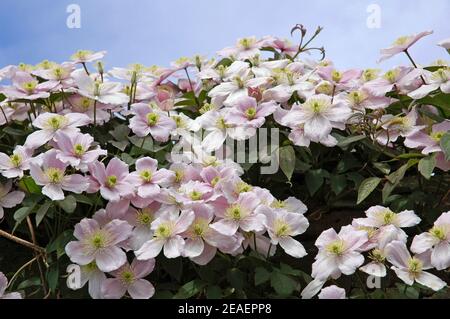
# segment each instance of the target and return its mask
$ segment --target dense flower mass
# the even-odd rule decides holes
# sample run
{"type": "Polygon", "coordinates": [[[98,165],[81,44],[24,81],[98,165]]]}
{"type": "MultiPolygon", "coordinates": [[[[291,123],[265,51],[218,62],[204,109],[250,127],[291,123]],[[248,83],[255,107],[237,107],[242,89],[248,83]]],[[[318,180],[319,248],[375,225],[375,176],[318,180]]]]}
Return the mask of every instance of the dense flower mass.
{"type": "MultiPolygon", "coordinates": [[[[400,38],[390,47],[381,51],[381,61],[403,52],[413,66],[399,66],[390,70],[340,70],[329,60],[302,59],[302,53],[317,50],[324,55],[323,48],[308,48],[304,27],[298,24],[292,32],[301,31],[300,46],[275,37],[238,39],[237,45],[218,51],[219,58],[208,59],[201,56],[179,59],[168,68],[136,64],[106,71],[101,60],[107,52],[77,51],[69,62],[60,63],[45,61],[37,65],[8,66],[0,70],[0,124],[2,128],[0,152],[0,218],[5,218],[2,227],[13,220],[20,233],[27,230],[20,225],[25,219],[34,243],[25,241],[37,254],[33,262],[47,266],[47,278],[51,277],[52,263],[65,263],[79,270],[79,282],[72,289],[86,288],[91,298],[151,298],[158,290],[160,269],[179,282],[184,282],[180,259],[188,261],[203,282],[196,287],[177,291],[183,297],[222,291],[218,282],[209,290],[206,267],[214,267],[218,258],[231,268],[223,270],[235,289],[243,289],[241,281],[248,280],[239,263],[254,263],[254,285],[269,283],[280,296],[290,295],[298,286],[291,277],[301,274],[292,258],[302,258],[308,254],[315,256],[310,279],[306,281],[301,294],[303,298],[342,299],[354,296],[352,289],[324,285],[341,277],[366,275],[384,279],[391,272],[390,280],[410,286],[418,284],[439,292],[447,286],[442,270],[450,268],[450,211],[437,218],[425,215],[424,184],[440,178],[433,190],[436,201],[433,211],[448,206],[448,192],[437,196],[449,183],[446,172],[450,170],[450,69],[446,61],[439,61],[426,68],[416,64],[407,50],[430,31],[400,38]],[[324,225],[314,238],[315,248],[300,237],[309,232],[309,227],[338,204],[345,206],[345,196],[352,195],[351,204],[355,205],[355,191],[358,205],[367,199],[365,217],[359,212],[348,225],[324,225]],[[253,152],[252,143],[257,137],[262,146],[261,128],[280,130],[280,135],[269,147],[253,152]],[[265,175],[255,170],[265,161],[254,153],[277,159],[281,174],[265,175]],[[406,198],[392,192],[403,183],[414,183],[422,192],[406,198]],[[249,146],[240,151],[250,160],[242,162],[229,140],[249,146]],[[432,224],[428,232],[413,233],[423,220],[432,224]],[[279,269],[271,262],[271,258],[291,259],[292,267],[282,262],[279,269]],[[406,180],[411,167],[418,167],[417,180],[406,180]],[[371,193],[380,185],[384,185],[377,203],[371,193]],[[47,238],[47,249],[39,248],[35,233],[40,240],[47,238]],[[368,154],[361,164],[354,158],[368,154]],[[8,210],[17,205],[23,206],[14,213],[8,210]],[[30,213],[36,213],[36,225],[31,221],[30,213]],[[340,162],[330,169],[328,163],[336,160],[340,162]],[[196,291],[191,295],[184,295],[188,289],[196,291]],[[330,191],[319,191],[330,184],[330,191]]],[[[5,293],[7,278],[0,272],[0,298],[21,298],[19,293],[5,293]]],[[[41,283],[46,294],[54,293],[56,287],[41,283]]],[[[310,268],[303,267],[301,272],[306,279],[310,268]]],[[[448,50],[447,41],[439,44],[448,50]]]]}

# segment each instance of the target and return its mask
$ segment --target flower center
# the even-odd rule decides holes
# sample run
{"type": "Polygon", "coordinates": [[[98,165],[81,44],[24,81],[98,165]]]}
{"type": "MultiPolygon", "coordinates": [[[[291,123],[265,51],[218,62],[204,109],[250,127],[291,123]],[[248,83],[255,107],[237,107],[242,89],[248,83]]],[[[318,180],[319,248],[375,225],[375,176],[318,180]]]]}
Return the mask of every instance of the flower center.
{"type": "Polygon", "coordinates": [[[138,209],[136,219],[137,221],[140,225],[149,226],[153,221],[154,220],[150,209],[146,208],[140,210],[139,211],[138,209]]]}
{"type": "Polygon", "coordinates": [[[289,225],[288,225],[286,221],[280,219],[276,219],[278,220],[275,220],[274,225],[275,233],[277,237],[282,237],[289,236],[290,232],[291,234],[291,229],[289,225]]]}
{"type": "Polygon", "coordinates": [[[172,233],[172,225],[169,223],[163,223],[159,225],[155,231],[154,236],[158,238],[169,238],[172,233]]]}
{"type": "Polygon", "coordinates": [[[159,115],[155,113],[152,112],[147,114],[147,125],[151,127],[156,125],[159,119],[159,115]]]}
{"type": "Polygon", "coordinates": [[[64,116],[60,115],[55,115],[47,120],[46,124],[46,128],[47,127],[55,131],[59,129],[65,124],[66,124],[67,120],[64,116]]]}
{"type": "Polygon", "coordinates": [[[177,183],[181,182],[184,176],[184,172],[181,170],[176,170],[175,173],[175,180],[177,183]]]}
{"type": "Polygon", "coordinates": [[[251,48],[251,47],[254,42],[254,40],[252,39],[246,38],[242,38],[244,39],[239,40],[239,44],[245,49],[246,49],[246,50],[251,48]]]}
{"type": "Polygon", "coordinates": [[[332,80],[335,82],[339,82],[342,78],[342,73],[336,70],[333,70],[331,76],[332,76],[332,80]]]}
{"type": "Polygon", "coordinates": [[[11,164],[15,167],[19,167],[21,165],[22,159],[20,155],[18,154],[14,154],[10,156],[10,160],[11,164]]]}
{"type": "Polygon", "coordinates": [[[224,118],[222,117],[221,117],[217,119],[216,123],[216,127],[218,127],[220,129],[225,129],[229,127],[229,125],[227,125],[224,118]]]}
{"type": "Polygon", "coordinates": [[[385,225],[392,224],[396,216],[396,214],[390,210],[388,209],[382,213],[382,220],[384,224],[385,225]]]}
{"type": "Polygon", "coordinates": [[[75,59],[80,60],[86,60],[89,55],[93,53],[92,52],[88,50],[78,50],[73,56],[75,59]]]}
{"type": "Polygon", "coordinates": [[[101,249],[106,247],[107,240],[105,233],[104,233],[100,230],[94,233],[90,239],[90,245],[96,249],[101,249]]]}
{"type": "Polygon", "coordinates": [[[256,108],[252,107],[248,108],[245,112],[246,117],[251,120],[255,118],[257,111],[256,113],[256,108]]]}
{"type": "Polygon", "coordinates": [[[370,81],[376,79],[378,75],[378,70],[374,69],[367,69],[363,71],[363,78],[365,82],[370,81]]]}
{"type": "Polygon", "coordinates": [[[111,175],[107,177],[106,182],[107,187],[112,188],[117,184],[117,176],[113,175],[111,175]]]}
{"type": "Polygon", "coordinates": [[[148,170],[143,170],[140,172],[140,176],[143,181],[147,182],[147,183],[151,181],[152,177],[152,171],[148,170]]]}
{"type": "Polygon", "coordinates": [[[217,184],[220,180],[220,177],[219,176],[215,176],[211,181],[212,182],[210,182],[213,187],[217,185],[217,184]]]}
{"type": "Polygon", "coordinates": [[[252,190],[252,186],[244,182],[239,182],[236,186],[236,193],[238,194],[248,192],[252,190]]]}
{"type": "Polygon", "coordinates": [[[271,203],[271,207],[276,208],[285,208],[286,206],[285,202],[281,200],[276,200],[271,203]]]}
{"type": "Polygon", "coordinates": [[[61,182],[64,176],[64,171],[58,168],[50,167],[52,168],[48,168],[45,172],[45,174],[48,178],[51,184],[52,183],[57,184],[61,182]]]}
{"type": "Polygon", "coordinates": [[[445,134],[447,132],[443,131],[437,131],[439,132],[435,132],[431,133],[430,137],[435,141],[438,142],[440,142],[441,139],[445,134]]]}
{"type": "Polygon", "coordinates": [[[442,68],[434,72],[433,73],[432,77],[437,80],[439,80],[443,82],[447,82],[449,80],[447,72],[442,68]]]}
{"type": "Polygon", "coordinates": [[[384,262],[385,258],[385,257],[381,250],[379,249],[374,249],[370,252],[369,257],[369,258],[377,262],[382,263],[384,262]]]}
{"type": "Polygon", "coordinates": [[[91,106],[92,105],[91,100],[87,98],[83,98],[81,101],[81,108],[85,110],[88,110],[91,106]]]}
{"type": "Polygon", "coordinates": [[[422,271],[423,265],[422,261],[421,261],[415,257],[412,257],[408,262],[408,268],[411,273],[416,274],[420,273],[422,271]]]}
{"type": "Polygon", "coordinates": [[[29,81],[31,82],[26,82],[22,84],[22,88],[28,93],[30,94],[33,93],[38,83],[37,81],[29,81]]]}
{"type": "Polygon", "coordinates": [[[200,200],[201,200],[203,194],[200,192],[196,190],[193,190],[193,191],[189,193],[189,197],[193,200],[195,201],[200,200]]]}
{"type": "Polygon", "coordinates": [[[402,36],[398,38],[394,41],[394,43],[392,44],[397,45],[403,45],[408,41],[409,37],[410,36],[402,36]]]}
{"type": "Polygon", "coordinates": [[[135,279],[135,277],[134,273],[130,270],[124,270],[123,272],[122,270],[120,277],[123,283],[127,285],[129,285],[133,283],[135,279]]]}
{"type": "Polygon", "coordinates": [[[336,240],[328,244],[325,249],[330,253],[338,256],[342,255],[345,249],[345,245],[344,241],[340,240],[336,240]]]}
{"type": "Polygon", "coordinates": [[[83,145],[82,145],[78,143],[79,144],[75,144],[73,148],[73,151],[76,156],[80,157],[85,153],[85,149],[84,149],[83,145]]]}
{"type": "Polygon", "coordinates": [[[398,70],[390,70],[386,72],[383,77],[388,81],[393,84],[393,82],[394,84],[398,75],[398,70]]]}
{"type": "Polygon", "coordinates": [[[226,209],[226,216],[233,220],[237,221],[241,220],[244,216],[244,212],[240,206],[236,204],[235,204],[226,209]]]}
{"type": "Polygon", "coordinates": [[[200,218],[196,220],[191,227],[191,232],[193,237],[195,237],[202,238],[205,234],[208,228],[208,223],[205,219],[201,218],[200,218]]]}
{"type": "Polygon", "coordinates": [[[436,238],[440,241],[445,240],[446,238],[446,232],[444,228],[445,227],[434,226],[429,232],[432,236],[436,238]]]}

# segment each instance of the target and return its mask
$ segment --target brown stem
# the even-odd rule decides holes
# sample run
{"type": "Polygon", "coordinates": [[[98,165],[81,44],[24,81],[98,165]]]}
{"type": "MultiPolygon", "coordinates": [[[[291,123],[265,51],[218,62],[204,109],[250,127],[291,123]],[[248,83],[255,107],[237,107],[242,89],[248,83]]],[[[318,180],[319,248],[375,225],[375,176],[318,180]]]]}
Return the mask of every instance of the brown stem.
{"type": "MultiPolygon", "coordinates": [[[[47,287],[45,283],[45,278],[43,270],[40,261],[40,259],[44,257],[42,257],[42,253],[37,253],[35,250],[34,254],[37,259],[37,263],[40,276],[40,278],[44,292],[44,294],[47,294],[47,287]]],[[[31,235],[32,241],[34,245],[38,246],[34,229],[32,222],[29,216],[27,216],[26,219],[29,230],[31,235]]]]}
{"type": "Polygon", "coordinates": [[[23,239],[10,234],[2,230],[0,230],[0,236],[15,242],[21,245],[29,248],[35,250],[35,251],[40,253],[43,254],[45,253],[45,249],[30,242],[23,239]]]}

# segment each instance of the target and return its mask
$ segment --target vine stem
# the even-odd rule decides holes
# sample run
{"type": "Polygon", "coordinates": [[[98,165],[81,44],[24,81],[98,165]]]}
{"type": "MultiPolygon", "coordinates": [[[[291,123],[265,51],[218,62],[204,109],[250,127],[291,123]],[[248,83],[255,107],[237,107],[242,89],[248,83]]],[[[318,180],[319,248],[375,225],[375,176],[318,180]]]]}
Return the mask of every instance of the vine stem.
{"type": "MultiPolygon", "coordinates": [[[[45,278],[40,261],[41,257],[44,261],[43,257],[43,253],[37,253],[35,250],[34,253],[38,267],[40,278],[44,292],[46,295],[48,291],[45,282],[45,278]]],[[[27,224],[29,229],[33,244],[37,246],[37,241],[33,225],[31,220],[29,216],[26,217],[27,224]]]]}
{"type": "Polygon", "coordinates": [[[27,247],[36,251],[42,254],[45,253],[45,249],[28,241],[13,235],[2,230],[0,230],[0,236],[15,242],[23,246],[27,247]]]}
{"type": "Polygon", "coordinates": [[[8,288],[10,287],[15,280],[16,278],[20,273],[20,272],[28,266],[32,264],[33,262],[37,260],[37,257],[35,257],[20,267],[14,274],[11,278],[7,287],[8,288]]]}
{"type": "Polygon", "coordinates": [[[192,82],[190,78],[189,74],[187,70],[187,68],[184,69],[189,83],[190,85],[191,90],[194,96],[195,101],[198,108],[200,108],[200,104],[198,99],[196,95],[195,94],[195,93],[192,82]]]}
{"type": "MultiPolygon", "coordinates": [[[[407,56],[410,61],[414,67],[414,68],[418,69],[418,67],[407,50],[406,48],[404,51],[404,52],[407,56]]],[[[420,76],[421,80],[422,78],[423,84],[426,84],[425,80],[421,74],[420,76]]]]}

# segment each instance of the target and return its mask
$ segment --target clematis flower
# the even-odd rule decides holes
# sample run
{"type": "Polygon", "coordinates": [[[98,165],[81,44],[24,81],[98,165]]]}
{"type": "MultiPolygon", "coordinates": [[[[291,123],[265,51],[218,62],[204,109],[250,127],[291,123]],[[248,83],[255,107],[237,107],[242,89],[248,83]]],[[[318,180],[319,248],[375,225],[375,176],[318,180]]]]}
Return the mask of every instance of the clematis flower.
{"type": "Polygon", "coordinates": [[[12,81],[12,86],[4,86],[0,88],[0,92],[8,97],[13,100],[18,99],[36,100],[42,98],[46,98],[50,96],[49,91],[55,87],[57,83],[50,81],[39,83],[38,80],[26,72],[19,71],[14,74],[12,81]]]}
{"type": "Polygon", "coordinates": [[[147,260],[156,257],[164,247],[164,255],[168,258],[175,258],[180,256],[183,254],[185,242],[181,234],[186,231],[195,219],[195,215],[193,211],[184,211],[180,215],[167,212],[162,214],[153,222],[151,227],[154,233],[154,238],[143,244],[141,248],[134,252],[138,260],[147,260]]]}
{"type": "Polygon", "coordinates": [[[281,209],[272,210],[266,206],[261,206],[257,209],[257,213],[264,214],[265,216],[264,225],[266,228],[271,239],[271,243],[274,245],[280,245],[288,255],[290,255],[296,258],[303,258],[307,253],[301,243],[291,237],[296,236],[305,232],[309,225],[308,220],[301,214],[294,213],[281,209]]]}
{"type": "Polygon", "coordinates": [[[244,96],[236,100],[236,104],[234,106],[226,116],[227,121],[233,125],[242,125],[257,128],[261,127],[264,123],[266,117],[270,115],[276,110],[277,104],[272,101],[258,104],[255,98],[246,96],[244,96]]]}
{"type": "Polygon", "coordinates": [[[422,71],[422,76],[424,77],[426,84],[424,84],[417,89],[407,94],[412,98],[415,99],[420,99],[424,97],[434,90],[440,89],[444,93],[450,93],[450,70],[443,68],[441,68],[433,72],[425,70],[422,71]]]}
{"type": "Polygon", "coordinates": [[[102,103],[107,104],[119,105],[127,103],[129,101],[129,97],[125,94],[121,92],[122,90],[122,86],[120,83],[112,82],[101,82],[92,78],[92,77],[88,75],[82,70],[77,70],[72,73],[72,76],[78,88],[77,93],[83,96],[102,103]]]}
{"type": "Polygon", "coordinates": [[[333,103],[330,96],[320,94],[308,98],[304,104],[292,108],[292,110],[285,115],[282,121],[289,126],[298,126],[303,123],[304,134],[306,138],[316,142],[327,139],[333,127],[340,129],[345,128],[344,124],[351,114],[351,111],[348,107],[341,103],[333,103]]]}
{"type": "Polygon", "coordinates": [[[137,160],[135,165],[136,167],[136,172],[131,173],[128,178],[128,181],[132,184],[137,187],[137,193],[140,197],[145,198],[151,198],[156,196],[160,191],[160,185],[169,185],[170,180],[174,178],[174,173],[166,169],[162,169],[158,170],[158,161],[152,158],[148,157],[144,157],[137,160]]]}
{"type": "Polygon", "coordinates": [[[114,105],[100,103],[90,98],[77,94],[73,94],[66,99],[70,107],[70,112],[77,113],[82,113],[88,116],[93,123],[94,119],[94,108],[96,115],[96,123],[101,124],[107,122],[112,117],[108,112],[114,105]]]}
{"type": "Polygon", "coordinates": [[[8,178],[13,178],[17,177],[22,178],[24,171],[29,170],[29,164],[32,154],[31,150],[25,147],[19,145],[15,147],[12,155],[8,155],[0,152],[0,171],[2,175],[8,178]]]}
{"type": "Polygon", "coordinates": [[[383,115],[381,118],[381,128],[384,129],[377,134],[376,139],[380,144],[385,145],[391,146],[393,142],[397,141],[398,137],[400,136],[408,138],[409,136],[414,134],[418,132],[426,126],[421,125],[417,125],[418,119],[418,113],[414,107],[406,116],[396,116],[389,114],[383,115]]]}
{"type": "Polygon", "coordinates": [[[77,241],[71,241],[66,245],[65,250],[71,261],[80,265],[88,265],[95,261],[95,263],[100,271],[105,272],[110,272],[116,270],[126,263],[126,253],[115,245],[126,240],[130,236],[132,228],[126,221],[116,219],[101,227],[96,220],[92,219],[84,218],[79,223],[75,225],[74,235],[77,241]]]}
{"type": "MultiPolygon", "coordinates": [[[[103,295],[101,291],[102,284],[107,278],[104,272],[100,271],[96,265],[95,261],[94,261],[86,265],[76,265],[80,267],[80,285],[75,289],[79,289],[83,287],[88,283],[88,292],[90,296],[94,299],[103,299],[103,295]]],[[[75,265],[68,265],[68,270],[75,265]]],[[[68,287],[71,288],[71,286],[68,287]]]]}
{"type": "Polygon", "coordinates": [[[107,167],[101,162],[96,161],[89,165],[89,170],[94,186],[91,185],[90,192],[95,192],[99,189],[101,194],[104,199],[114,202],[118,202],[121,198],[134,194],[134,187],[128,181],[129,170],[128,165],[117,158],[112,158],[107,167]]]}
{"type": "Polygon", "coordinates": [[[93,137],[87,134],[76,133],[69,135],[63,132],[58,132],[55,137],[57,141],[56,144],[58,148],[56,151],[56,157],[61,161],[85,172],[88,170],[88,165],[96,161],[99,156],[107,156],[107,151],[102,149],[98,146],[92,148],[94,141],[93,137]]]}
{"type": "Polygon", "coordinates": [[[110,273],[115,277],[113,278],[109,278],[104,281],[102,285],[102,293],[106,299],[119,299],[124,296],[127,291],[132,299],[150,299],[154,294],[155,290],[152,284],[148,280],[143,279],[153,271],[155,264],[155,260],[153,259],[143,261],[134,259],[131,265],[127,263],[117,270],[110,273]]]}
{"type": "Polygon", "coordinates": [[[394,241],[386,246],[386,258],[393,266],[391,267],[399,278],[408,285],[412,286],[415,281],[435,291],[440,290],[446,286],[445,282],[436,276],[423,270],[425,270],[433,268],[430,262],[430,252],[414,255],[412,258],[405,244],[400,241],[394,241]]]}
{"type": "MultiPolygon", "coordinates": [[[[370,93],[375,96],[381,97],[385,96],[385,94],[394,90],[401,91],[407,89],[409,89],[416,79],[420,77],[422,71],[418,69],[414,69],[411,67],[407,67],[402,66],[389,70],[382,76],[367,82],[362,86],[370,93]]],[[[423,82],[419,82],[419,84],[413,87],[411,91],[415,89],[420,86],[423,82]]],[[[407,90],[408,92],[411,90],[407,90]]]]}
{"type": "Polygon", "coordinates": [[[421,254],[431,250],[431,264],[438,270],[442,270],[448,268],[450,265],[450,210],[449,212],[443,213],[434,223],[433,227],[427,232],[415,236],[411,246],[411,251],[418,254],[421,254]]]}
{"type": "Polygon", "coordinates": [[[87,50],[78,50],[77,52],[72,55],[71,60],[75,63],[82,63],[93,62],[93,61],[101,59],[105,56],[107,52],[105,51],[94,52],[87,50]]]}
{"type": "Polygon", "coordinates": [[[262,48],[263,42],[258,40],[254,37],[249,37],[243,38],[237,40],[235,47],[228,47],[218,51],[219,55],[227,57],[232,56],[236,57],[236,59],[240,60],[244,60],[252,57],[259,53],[259,48],[262,48]]]}
{"type": "Polygon", "coordinates": [[[186,239],[184,247],[183,256],[188,257],[197,264],[201,265],[205,265],[210,262],[215,255],[218,249],[224,252],[231,253],[240,247],[241,242],[237,236],[226,236],[218,232],[209,226],[214,218],[214,213],[208,206],[202,205],[196,205],[191,208],[195,215],[195,219],[183,235],[186,239]]]}
{"type": "Polygon", "coordinates": [[[346,294],[345,289],[339,287],[335,285],[331,285],[322,289],[318,296],[319,299],[346,299],[346,294]]]}
{"type": "Polygon", "coordinates": [[[421,219],[411,210],[405,210],[399,213],[395,213],[388,208],[381,206],[377,205],[371,207],[365,212],[367,217],[355,219],[355,221],[360,225],[368,227],[382,228],[388,225],[392,225],[396,227],[399,233],[404,233],[401,228],[410,227],[414,226],[420,223],[421,219]]]}
{"type": "Polygon", "coordinates": [[[351,226],[343,226],[338,234],[334,229],[331,228],[323,232],[317,239],[315,244],[319,251],[312,266],[312,277],[320,281],[326,281],[330,276],[334,279],[339,278],[341,274],[350,275],[354,273],[357,268],[363,264],[364,260],[363,255],[359,252],[359,248],[367,241],[367,232],[357,230],[351,226]]]}
{"type": "Polygon", "coordinates": [[[23,192],[19,191],[14,191],[10,192],[10,191],[12,187],[12,182],[13,181],[9,180],[4,185],[0,184],[0,219],[2,219],[4,215],[4,211],[3,208],[11,208],[21,203],[26,195],[23,192]]]}
{"type": "Polygon", "coordinates": [[[30,106],[25,103],[13,102],[9,102],[3,101],[5,102],[0,102],[0,125],[3,125],[10,121],[18,121],[22,122],[28,118],[28,111],[30,110],[30,106]]]}
{"type": "Polygon", "coordinates": [[[160,216],[162,212],[160,209],[161,207],[161,203],[154,201],[142,208],[138,209],[131,207],[127,210],[123,219],[128,221],[130,225],[134,226],[132,233],[128,241],[128,245],[131,249],[136,250],[140,249],[144,243],[152,239],[154,233],[151,227],[152,222],[160,216]]]}
{"type": "Polygon", "coordinates": [[[244,193],[239,195],[237,201],[230,204],[218,205],[216,207],[216,217],[222,218],[209,226],[224,235],[233,236],[239,228],[246,232],[261,231],[264,229],[264,215],[256,213],[255,210],[260,204],[260,200],[252,193],[244,193]]]}
{"type": "Polygon", "coordinates": [[[214,193],[213,188],[207,184],[199,181],[190,181],[181,185],[174,194],[175,197],[178,202],[183,203],[183,205],[200,204],[216,199],[218,195],[214,193]]]}
{"type": "Polygon", "coordinates": [[[436,153],[436,167],[440,168],[441,170],[446,171],[450,170],[450,161],[446,160],[444,153],[440,145],[441,138],[445,135],[446,132],[450,131],[450,120],[445,120],[432,126],[430,134],[427,134],[422,131],[417,131],[407,136],[404,142],[405,146],[412,148],[417,148],[422,149],[422,154],[427,154],[436,153]]]}
{"type": "Polygon", "coordinates": [[[68,164],[64,163],[57,158],[56,150],[50,150],[43,155],[42,165],[40,165],[36,162],[30,162],[30,174],[38,186],[39,185],[45,186],[42,189],[42,193],[53,200],[64,200],[64,190],[79,194],[87,190],[89,186],[88,179],[83,176],[78,174],[66,175],[66,169],[68,164]]]}
{"type": "Polygon", "coordinates": [[[395,40],[393,44],[389,47],[385,49],[380,50],[381,56],[378,62],[380,62],[390,58],[395,55],[405,51],[418,41],[420,39],[425,36],[429,35],[433,33],[433,31],[425,31],[413,35],[407,36],[402,36],[395,40]]]}
{"type": "Polygon", "coordinates": [[[362,111],[363,113],[366,109],[375,110],[379,109],[383,109],[391,104],[391,99],[387,97],[381,96],[374,96],[363,87],[361,89],[355,90],[336,96],[336,101],[340,101],[345,104],[353,110],[362,111]]]}
{"type": "Polygon", "coordinates": [[[27,136],[24,146],[28,148],[33,149],[43,145],[54,138],[57,132],[63,132],[70,135],[80,131],[78,127],[87,125],[91,122],[88,116],[78,113],[71,113],[63,115],[52,113],[42,113],[33,121],[33,125],[39,129],[27,136]]]}
{"type": "Polygon", "coordinates": [[[135,114],[135,116],[130,119],[130,124],[129,126],[136,135],[140,137],[145,137],[150,134],[155,140],[160,142],[164,142],[168,141],[171,131],[176,129],[176,125],[175,121],[170,118],[160,111],[152,109],[150,105],[143,103],[137,103],[132,106],[132,109],[135,114]]]}
{"type": "Polygon", "coordinates": [[[8,285],[8,280],[5,275],[1,272],[0,273],[0,299],[22,299],[22,297],[20,293],[16,292],[9,293],[5,293],[6,289],[8,285]]]}
{"type": "Polygon", "coordinates": [[[333,85],[334,89],[337,90],[349,89],[356,86],[356,82],[361,76],[362,72],[361,70],[353,69],[342,72],[338,71],[332,66],[327,66],[325,67],[320,67],[317,72],[320,77],[325,80],[329,82],[333,85]]]}
{"type": "Polygon", "coordinates": [[[72,63],[66,62],[60,65],[55,64],[48,68],[41,69],[35,70],[32,73],[55,84],[53,90],[58,89],[65,89],[70,88],[74,85],[73,80],[71,74],[74,68],[74,64],[72,63]]]}

